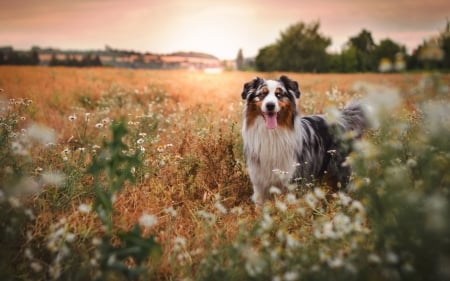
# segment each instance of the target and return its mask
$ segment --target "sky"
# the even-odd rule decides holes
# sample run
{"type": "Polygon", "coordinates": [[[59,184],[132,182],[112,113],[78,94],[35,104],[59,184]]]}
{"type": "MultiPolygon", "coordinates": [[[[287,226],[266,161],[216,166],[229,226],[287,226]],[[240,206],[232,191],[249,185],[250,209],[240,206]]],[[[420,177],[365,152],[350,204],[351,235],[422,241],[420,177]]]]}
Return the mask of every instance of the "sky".
{"type": "Polygon", "coordinates": [[[406,46],[409,52],[427,39],[443,30],[450,19],[450,0],[272,0],[98,0],[0,0],[0,46],[12,46],[16,49],[28,49],[34,46],[68,49],[86,49],[95,50],[104,49],[106,45],[116,49],[134,50],[139,52],[166,53],[181,51],[192,51],[209,53],[221,59],[235,59],[240,48],[245,57],[255,56],[260,48],[276,42],[281,32],[285,30],[291,25],[301,21],[307,23],[319,21],[321,26],[319,31],[333,41],[328,51],[339,52],[350,37],[357,35],[364,28],[371,32],[375,42],[387,38],[406,46]]]}

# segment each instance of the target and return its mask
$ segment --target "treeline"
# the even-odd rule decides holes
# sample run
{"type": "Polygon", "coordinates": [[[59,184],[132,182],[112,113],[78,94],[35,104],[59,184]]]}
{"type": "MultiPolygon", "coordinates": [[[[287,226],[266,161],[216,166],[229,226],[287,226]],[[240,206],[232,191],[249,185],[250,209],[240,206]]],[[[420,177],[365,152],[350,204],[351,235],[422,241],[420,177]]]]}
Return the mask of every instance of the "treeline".
{"type": "Polygon", "coordinates": [[[39,63],[39,56],[37,51],[33,50],[30,52],[19,51],[15,51],[12,47],[2,47],[4,48],[0,48],[0,65],[38,65],[39,63]]]}
{"type": "MultiPolygon", "coordinates": [[[[376,44],[370,31],[364,29],[358,34],[349,38],[341,53],[329,53],[325,50],[332,44],[331,38],[323,35],[319,32],[320,22],[315,22],[308,24],[300,22],[289,27],[282,32],[276,42],[260,49],[254,63],[256,70],[263,71],[323,72],[372,72],[377,71],[388,72],[411,70],[436,69],[450,71],[450,26],[448,22],[445,30],[434,38],[429,39],[415,49],[412,54],[408,55],[405,46],[387,38],[376,44]]],[[[236,61],[242,61],[241,49],[236,61]]]]}
{"type": "Polygon", "coordinates": [[[52,54],[52,56],[49,62],[49,66],[59,66],[80,67],[102,66],[102,63],[98,55],[87,54],[83,55],[81,60],[75,58],[75,56],[67,55],[66,55],[64,59],[58,59],[57,55],[56,54],[52,54]]]}
{"type": "MultiPolygon", "coordinates": [[[[103,66],[99,56],[89,53],[85,53],[81,55],[65,54],[61,55],[61,53],[55,52],[51,54],[51,59],[44,64],[51,66],[65,66],[80,67],[99,66],[103,66]]],[[[21,51],[15,50],[11,47],[0,47],[0,65],[38,65],[42,63],[39,57],[39,48],[32,48],[31,51],[21,51]]]]}

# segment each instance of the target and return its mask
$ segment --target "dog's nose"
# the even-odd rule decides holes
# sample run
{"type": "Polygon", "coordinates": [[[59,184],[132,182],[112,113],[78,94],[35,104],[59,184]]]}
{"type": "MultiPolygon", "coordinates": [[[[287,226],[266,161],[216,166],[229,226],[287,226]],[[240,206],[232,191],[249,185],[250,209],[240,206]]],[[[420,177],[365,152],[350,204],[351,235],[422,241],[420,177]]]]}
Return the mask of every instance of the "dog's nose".
{"type": "Polygon", "coordinates": [[[266,109],[269,111],[274,111],[275,107],[275,104],[271,102],[266,104],[266,109]]]}

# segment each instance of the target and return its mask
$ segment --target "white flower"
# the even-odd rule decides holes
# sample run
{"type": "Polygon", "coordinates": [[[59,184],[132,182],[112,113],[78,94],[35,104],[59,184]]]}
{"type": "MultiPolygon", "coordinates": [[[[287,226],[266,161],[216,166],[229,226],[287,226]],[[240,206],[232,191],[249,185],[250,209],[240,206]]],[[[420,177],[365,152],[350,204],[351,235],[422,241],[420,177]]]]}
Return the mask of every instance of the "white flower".
{"type": "Polygon", "coordinates": [[[203,218],[208,222],[211,224],[215,223],[216,219],[216,218],[217,217],[212,214],[206,211],[202,210],[201,210],[197,212],[198,215],[203,218]]]}
{"type": "Polygon", "coordinates": [[[316,188],[314,189],[314,193],[316,197],[316,198],[324,200],[322,199],[325,199],[325,194],[322,189],[318,188],[316,188]]]}
{"type": "Polygon", "coordinates": [[[288,193],[286,196],[286,202],[289,204],[294,205],[298,203],[298,201],[295,195],[291,193],[288,193]]]}
{"type": "Polygon", "coordinates": [[[217,201],[216,202],[214,206],[215,206],[215,207],[220,213],[225,215],[226,213],[227,215],[227,210],[223,204],[221,202],[217,201]]]}
{"type": "Polygon", "coordinates": [[[143,139],[145,138],[140,138],[136,141],[138,145],[139,144],[143,144],[145,140],[143,139]]]}
{"type": "Polygon", "coordinates": [[[284,202],[277,200],[276,199],[275,206],[280,212],[285,212],[287,210],[287,206],[284,202]]]}
{"type": "Polygon", "coordinates": [[[352,201],[352,198],[345,194],[344,192],[340,191],[339,190],[338,195],[340,202],[341,205],[346,206],[352,201]]]}
{"type": "Polygon", "coordinates": [[[277,195],[281,194],[281,190],[277,187],[273,186],[271,188],[270,186],[269,193],[272,194],[279,194],[277,195]]]}
{"type": "Polygon", "coordinates": [[[378,86],[367,84],[359,84],[360,88],[356,90],[362,91],[367,93],[365,100],[362,104],[363,104],[365,113],[369,121],[374,128],[379,128],[381,120],[386,118],[387,114],[392,113],[402,102],[398,89],[389,88],[389,87],[378,86]]]}
{"type": "Polygon", "coordinates": [[[369,254],[368,257],[368,261],[371,263],[375,264],[379,264],[381,261],[380,257],[378,255],[371,253],[373,254],[369,254]]]}
{"type": "Polygon", "coordinates": [[[58,171],[49,171],[47,172],[43,172],[41,176],[42,182],[45,184],[49,185],[53,185],[59,187],[63,185],[65,181],[65,175],[62,173],[58,171]]]}
{"type": "Polygon", "coordinates": [[[312,192],[308,192],[305,196],[305,201],[307,204],[311,209],[315,209],[316,207],[316,205],[318,201],[317,199],[312,192]]]}
{"type": "Polygon", "coordinates": [[[164,212],[167,214],[171,215],[172,217],[176,217],[177,213],[177,211],[172,207],[174,206],[170,206],[170,207],[164,209],[164,212]]]}
{"type": "Polygon", "coordinates": [[[71,115],[68,117],[69,121],[74,121],[78,118],[77,117],[74,113],[73,115],[71,115]]]}
{"type": "Polygon", "coordinates": [[[328,260],[328,264],[330,268],[338,268],[343,266],[344,264],[344,262],[342,258],[340,257],[336,257],[336,258],[328,260]]]}
{"type": "Polygon", "coordinates": [[[398,255],[391,251],[390,251],[386,253],[386,261],[389,263],[393,264],[397,264],[399,260],[398,255]]]}
{"type": "Polygon", "coordinates": [[[91,211],[91,207],[89,205],[85,204],[80,204],[78,207],[78,211],[81,213],[87,214],[91,211]]]}
{"type": "Polygon", "coordinates": [[[95,123],[95,128],[103,128],[104,126],[105,125],[101,123],[97,123],[96,125],[95,123]]]}
{"type": "Polygon", "coordinates": [[[337,232],[341,234],[346,234],[352,231],[352,227],[350,218],[348,216],[341,213],[339,213],[334,217],[333,222],[334,226],[337,232]]]}
{"type": "Polygon", "coordinates": [[[65,240],[70,243],[74,241],[76,237],[77,236],[73,233],[67,233],[65,237],[65,240]]]}
{"type": "Polygon", "coordinates": [[[444,132],[448,132],[450,127],[450,118],[448,113],[450,112],[450,103],[446,102],[434,101],[429,101],[423,106],[423,110],[426,121],[423,123],[426,124],[426,129],[430,131],[433,135],[440,136],[444,132]]]}
{"type": "Polygon", "coordinates": [[[51,129],[45,126],[37,124],[34,124],[27,128],[27,134],[29,138],[39,142],[42,144],[54,143],[56,139],[56,134],[53,129],[51,129]]]}
{"type": "Polygon", "coordinates": [[[354,210],[358,212],[363,213],[365,212],[365,209],[361,202],[357,200],[354,200],[351,205],[350,208],[352,210],[354,210]]]}
{"type": "Polygon", "coordinates": [[[147,228],[149,228],[157,224],[157,220],[158,221],[156,216],[151,214],[144,213],[139,219],[139,223],[143,226],[147,228]]]}
{"type": "Polygon", "coordinates": [[[332,106],[333,107],[328,107],[325,109],[325,113],[324,116],[327,123],[331,125],[334,124],[338,124],[340,120],[341,116],[341,113],[336,107],[332,106]]]}
{"type": "Polygon", "coordinates": [[[293,271],[288,271],[284,274],[283,279],[283,280],[288,281],[292,281],[297,280],[299,276],[297,272],[293,271]]]}
{"type": "Polygon", "coordinates": [[[38,272],[42,271],[43,268],[41,264],[37,262],[32,262],[30,265],[30,267],[34,270],[32,271],[38,272]]]}

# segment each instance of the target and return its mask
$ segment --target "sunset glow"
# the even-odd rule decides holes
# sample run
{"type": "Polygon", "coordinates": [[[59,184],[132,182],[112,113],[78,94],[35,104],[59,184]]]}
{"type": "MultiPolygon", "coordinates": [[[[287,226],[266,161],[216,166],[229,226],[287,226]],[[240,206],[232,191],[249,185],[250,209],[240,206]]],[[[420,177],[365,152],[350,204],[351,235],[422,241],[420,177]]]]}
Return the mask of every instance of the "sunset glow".
{"type": "Polygon", "coordinates": [[[66,1],[50,0],[36,1],[30,0],[10,1],[2,0],[0,12],[0,46],[9,45],[21,49],[28,49],[34,45],[66,49],[103,49],[106,44],[114,48],[159,53],[167,53],[179,51],[195,51],[209,53],[223,59],[233,59],[241,47],[245,56],[255,56],[261,47],[275,42],[282,30],[299,21],[309,22],[320,20],[322,34],[331,37],[333,43],[330,50],[339,51],[350,36],[354,36],[364,28],[370,31],[376,41],[388,37],[397,42],[406,45],[409,51],[431,36],[435,35],[445,27],[446,20],[450,15],[450,3],[446,0],[434,0],[430,2],[414,0],[409,1],[403,0],[358,1],[346,0],[341,1],[319,0],[266,0],[262,1],[250,0],[213,1],[199,0],[188,1],[176,0],[157,1],[153,0],[138,0],[124,1],[118,0],[66,1]]]}

